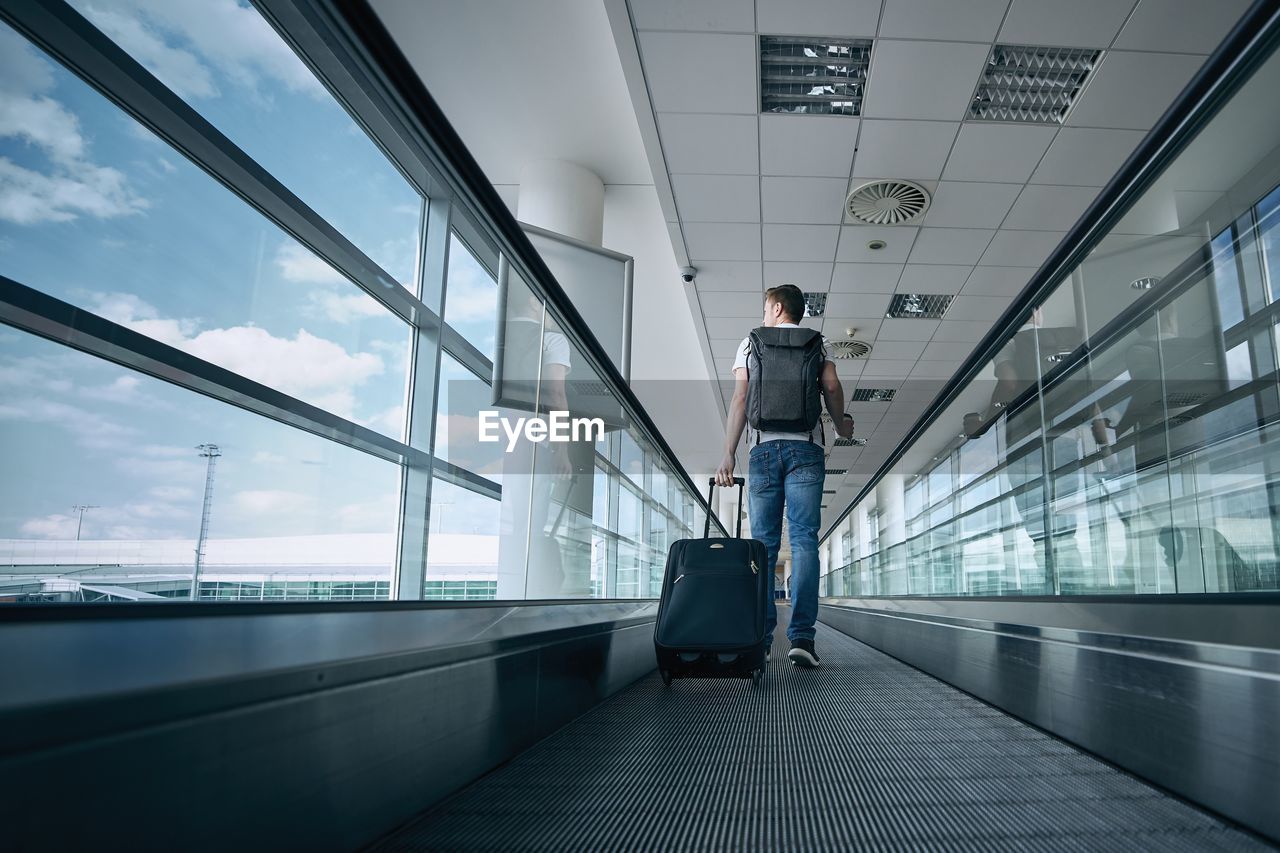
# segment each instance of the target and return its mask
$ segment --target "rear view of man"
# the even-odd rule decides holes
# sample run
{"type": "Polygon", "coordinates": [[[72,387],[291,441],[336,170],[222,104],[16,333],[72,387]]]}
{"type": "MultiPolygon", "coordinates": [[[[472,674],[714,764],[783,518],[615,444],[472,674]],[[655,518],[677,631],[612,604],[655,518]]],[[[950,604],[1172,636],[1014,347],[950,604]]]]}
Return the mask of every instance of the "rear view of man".
{"type": "MultiPolygon", "coordinates": [[[[814,644],[818,599],[819,567],[817,541],[825,469],[824,436],[820,418],[822,397],[841,437],[853,436],[853,419],[844,412],[844,394],[833,363],[828,359],[826,344],[818,332],[798,325],[805,312],[803,294],[795,285],[783,285],[766,291],[762,327],[753,330],[739,347],[733,368],[735,387],[728,418],[724,459],[715,476],[719,485],[732,485],[737,447],[745,428],[749,436],[749,511],[752,535],[768,548],[768,571],[776,564],[780,548],[783,511],[786,507],[792,562],[792,615],[788,630],[790,661],[801,667],[817,667],[819,660],[814,644]]],[[[778,622],[773,597],[768,600],[767,645],[778,622]]]]}

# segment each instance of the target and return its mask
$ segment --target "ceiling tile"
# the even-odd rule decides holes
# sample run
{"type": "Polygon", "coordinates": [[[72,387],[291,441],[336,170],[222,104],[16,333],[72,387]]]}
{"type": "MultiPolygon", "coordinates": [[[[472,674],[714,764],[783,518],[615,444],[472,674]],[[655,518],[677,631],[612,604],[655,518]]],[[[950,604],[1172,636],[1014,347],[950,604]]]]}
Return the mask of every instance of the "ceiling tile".
{"type": "Polygon", "coordinates": [[[933,180],[940,176],[960,126],[958,122],[931,122],[884,120],[864,120],[853,167],[853,174],[867,179],[896,178],[920,180],[933,180]]]}
{"type": "Polygon", "coordinates": [[[875,344],[869,358],[871,360],[908,360],[913,361],[919,359],[925,348],[926,342],[920,341],[878,340],[875,344]]]}
{"type": "Polygon", "coordinates": [[[962,4],[951,0],[887,0],[880,23],[879,34],[881,38],[910,38],[962,41],[993,41],[1010,0],[966,0],[962,4]]]}
{"type": "Polygon", "coordinates": [[[1065,235],[1061,232],[1029,231],[999,231],[995,236],[981,259],[981,264],[996,266],[1040,266],[1065,235]]]}
{"type": "Polygon", "coordinates": [[[883,311],[879,311],[877,316],[837,316],[829,312],[823,319],[822,331],[824,335],[833,340],[848,338],[847,329],[852,328],[857,330],[855,337],[860,340],[871,341],[876,337],[883,322],[883,311]]]}
{"type": "Polygon", "coordinates": [[[757,0],[757,26],[760,33],[775,35],[818,35],[830,37],[875,37],[882,0],[807,0],[800,4],[791,0],[757,0]]]}
{"type": "Polygon", "coordinates": [[[944,316],[947,320],[970,321],[990,321],[999,317],[1010,304],[1010,298],[998,296],[984,296],[960,295],[955,298],[944,316]]]}
{"type": "Polygon", "coordinates": [[[768,177],[763,177],[760,181],[764,221],[773,223],[840,224],[842,220],[844,204],[848,183],[846,178],[768,177]]]}
{"type": "Polygon", "coordinates": [[[885,227],[877,226],[844,226],[841,230],[839,250],[835,260],[846,262],[881,263],[905,263],[918,230],[916,227],[904,226],[885,227]],[[882,240],[888,245],[878,250],[871,250],[866,246],[872,240],[882,240]]]}
{"type": "Polygon", "coordinates": [[[1067,117],[1067,125],[1109,128],[1150,129],[1203,63],[1204,57],[1191,55],[1108,51],[1067,117]]]}
{"type": "Polygon", "coordinates": [[[734,35],[645,31],[638,34],[646,79],[654,109],[660,111],[695,113],[731,113],[754,114],[758,111],[756,52],[755,37],[748,35],[734,35]],[[706,85],[695,84],[715,81],[714,96],[710,96],[706,85]]]}
{"type": "Polygon", "coordinates": [[[737,350],[742,342],[740,338],[726,338],[722,339],[710,339],[709,343],[711,347],[713,355],[717,360],[736,358],[737,350]]]}
{"type": "Polygon", "coordinates": [[[1215,0],[1208,2],[1201,0],[1140,0],[1136,9],[1124,26],[1113,47],[1123,50],[1174,51],[1207,54],[1213,51],[1250,4],[1247,0],[1215,0]]]}
{"type": "Polygon", "coordinates": [[[1135,0],[1073,0],[1067,3],[1060,0],[1017,0],[1009,10],[999,35],[999,40],[1003,43],[1105,48],[1111,44],[1134,5],[1135,0]]]}
{"type": "Polygon", "coordinates": [[[945,180],[1024,183],[1031,175],[1055,135],[1058,128],[1026,125],[966,123],[961,129],[943,174],[945,180]]]}
{"type": "Polygon", "coordinates": [[[963,119],[990,49],[989,45],[948,42],[900,41],[879,40],[876,44],[871,64],[863,115],[868,118],[908,118],[956,121],[963,119]]]}
{"type": "Polygon", "coordinates": [[[896,292],[904,293],[958,294],[972,271],[972,265],[920,264],[907,264],[898,282],[896,292]]]}
{"type": "Polygon", "coordinates": [[[865,367],[866,361],[855,359],[837,359],[832,362],[837,365],[837,374],[842,381],[856,380],[860,378],[865,367]]]}
{"type": "Polygon", "coordinates": [[[726,175],[689,175],[673,174],[671,177],[680,218],[684,222],[759,222],[759,179],[752,176],[726,175]]]}
{"type": "Polygon", "coordinates": [[[741,291],[761,293],[763,289],[760,262],[715,261],[704,262],[698,268],[696,283],[699,292],[708,291],[741,291]]]}
{"type": "Polygon", "coordinates": [[[976,266],[960,292],[969,295],[1012,296],[1022,290],[1036,271],[1037,267],[1022,267],[1012,266],[1004,267],[976,266]]]}
{"type": "Polygon", "coordinates": [[[876,360],[872,359],[867,361],[862,374],[863,379],[886,377],[891,378],[904,378],[908,376],[916,363],[916,359],[896,360],[876,360]]]}
{"type": "Polygon", "coordinates": [[[755,116],[737,116],[698,114],[660,114],[658,118],[664,156],[668,170],[673,173],[731,174],[757,176],[759,168],[757,138],[757,122],[755,116]]]}
{"type": "Polygon", "coordinates": [[[731,317],[749,319],[754,319],[762,317],[762,296],[757,293],[721,291],[700,293],[700,301],[704,316],[711,317],[731,317]]]}
{"type": "Polygon", "coordinates": [[[755,28],[754,0],[700,0],[696,3],[691,3],[686,0],[645,0],[629,4],[636,29],[698,30],[753,33],[755,28]]]}
{"type": "Polygon", "coordinates": [[[892,294],[903,269],[902,264],[882,264],[836,263],[831,282],[831,291],[835,293],[880,294],[892,294]]]}
{"type": "Polygon", "coordinates": [[[705,322],[709,339],[735,339],[740,340],[747,335],[754,325],[749,318],[734,318],[706,317],[705,322]]]}
{"type": "Polygon", "coordinates": [[[975,343],[981,340],[991,328],[995,318],[990,320],[976,321],[942,320],[931,341],[954,342],[964,342],[975,343]]]}
{"type": "Polygon", "coordinates": [[[778,115],[760,115],[760,168],[763,175],[845,177],[849,175],[860,123],[859,119],[844,116],[778,115]]]}
{"type": "Polygon", "coordinates": [[[1004,224],[1005,229],[1057,230],[1065,231],[1073,226],[1096,196],[1098,189],[1094,187],[1028,185],[1023,189],[1004,224]]]}
{"type": "Polygon", "coordinates": [[[945,227],[998,228],[1016,199],[1021,188],[1018,184],[1003,183],[956,182],[943,181],[939,183],[934,193],[930,207],[922,221],[924,226],[945,227]]]}
{"type": "Polygon", "coordinates": [[[975,345],[971,342],[957,342],[932,340],[925,348],[921,356],[921,360],[944,361],[950,362],[954,370],[972,351],[975,345]]]}
{"type": "Polygon", "coordinates": [[[1145,134],[1141,131],[1064,127],[1058,133],[1032,177],[1031,182],[1039,184],[1057,184],[1102,187],[1109,181],[1145,134]]]}
{"type": "Polygon", "coordinates": [[[772,261],[800,261],[821,262],[834,256],[839,226],[767,224],[763,227],[764,259],[772,261]]]}
{"type": "Polygon", "coordinates": [[[878,340],[901,340],[928,341],[937,329],[940,321],[923,319],[885,319],[882,324],[877,337],[878,340]]]}
{"type": "Polygon", "coordinates": [[[958,365],[955,361],[937,361],[920,359],[914,367],[910,375],[913,378],[936,379],[943,379],[950,378],[957,371],[958,365]]]}
{"type": "Polygon", "coordinates": [[[835,317],[881,317],[887,309],[890,298],[890,294],[831,293],[828,297],[826,313],[835,317]]]}
{"type": "Polygon", "coordinates": [[[761,257],[760,225],[725,223],[688,223],[683,226],[684,235],[692,263],[696,266],[702,261],[717,260],[734,260],[759,261],[761,257]]]}
{"type": "Polygon", "coordinates": [[[910,407],[915,407],[917,411],[922,411],[922,407],[934,398],[946,383],[933,380],[913,380],[903,384],[895,396],[894,406],[896,410],[899,406],[910,407]]]}
{"type": "Polygon", "coordinates": [[[806,291],[827,291],[831,280],[833,263],[799,262],[770,262],[764,263],[765,288],[786,284],[793,284],[806,291]]]}
{"type": "Polygon", "coordinates": [[[995,231],[987,229],[941,228],[922,228],[913,248],[909,259],[912,264],[940,264],[971,265],[977,263],[995,231]]]}

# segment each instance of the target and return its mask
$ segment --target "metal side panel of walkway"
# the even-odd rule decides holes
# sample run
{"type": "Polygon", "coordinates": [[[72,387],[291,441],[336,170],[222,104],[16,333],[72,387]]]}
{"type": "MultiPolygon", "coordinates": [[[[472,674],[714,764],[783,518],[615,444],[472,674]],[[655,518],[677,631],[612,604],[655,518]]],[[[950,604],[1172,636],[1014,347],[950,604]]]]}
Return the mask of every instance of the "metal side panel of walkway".
{"type": "Polygon", "coordinates": [[[825,626],[819,626],[820,670],[798,671],[784,659],[785,643],[778,643],[765,681],[756,689],[746,681],[682,680],[665,689],[656,673],[623,691],[382,841],[377,850],[837,849],[950,850],[1237,850],[1270,849],[1248,835],[982,702],[825,626]]]}

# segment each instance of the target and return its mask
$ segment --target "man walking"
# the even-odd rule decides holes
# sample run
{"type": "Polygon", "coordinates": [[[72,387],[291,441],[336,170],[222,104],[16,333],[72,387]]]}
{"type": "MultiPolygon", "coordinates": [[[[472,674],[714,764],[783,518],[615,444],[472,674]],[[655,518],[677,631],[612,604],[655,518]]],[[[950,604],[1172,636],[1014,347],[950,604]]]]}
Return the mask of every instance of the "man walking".
{"type": "MultiPolygon", "coordinates": [[[[825,469],[824,435],[820,419],[820,395],[841,437],[853,436],[853,419],[844,412],[844,393],[833,362],[829,361],[826,344],[819,332],[798,325],[804,313],[803,293],[793,284],[768,289],[765,296],[763,326],[752,331],[739,347],[733,369],[735,388],[728,417],[724,459],[715,475],[721,486],[732,485],[737,447],[746,428],[749,448],[749,513],[752,535],[768,548],[768,571],[776,564],[780,548],[783,511],[786,507],[792,563],[792,614],[787,633],[791,646],[788,656],[794,665],[811,668],[820,664],[814,645],[818,600],[819,567],[817,537],[825,469]]],[[[769,597],[766,649],[777,624],[776,604],[769,597]]]]}

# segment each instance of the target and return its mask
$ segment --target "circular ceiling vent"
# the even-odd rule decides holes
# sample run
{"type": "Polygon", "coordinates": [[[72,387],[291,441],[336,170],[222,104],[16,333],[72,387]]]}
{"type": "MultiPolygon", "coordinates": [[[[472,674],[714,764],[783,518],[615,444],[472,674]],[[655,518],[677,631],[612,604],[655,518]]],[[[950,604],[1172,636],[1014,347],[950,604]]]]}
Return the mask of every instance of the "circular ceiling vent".
{"type": "Polygon", "coordinates": [[[853,359],[866,357],[871,350],[871,344],[858,340],[830,341],[831,357],[837,359],[853,359]]]}
{"type": "Polygon", "coordinates": [[[921,217],[930,205],[930,197],[925,189],[914,183],[903,180],[878,180],[860,185],[850,193],[846,201],[846,210],[850,218],[862,223],[878,225],[896,225],[909,223],[921,217]]]}

